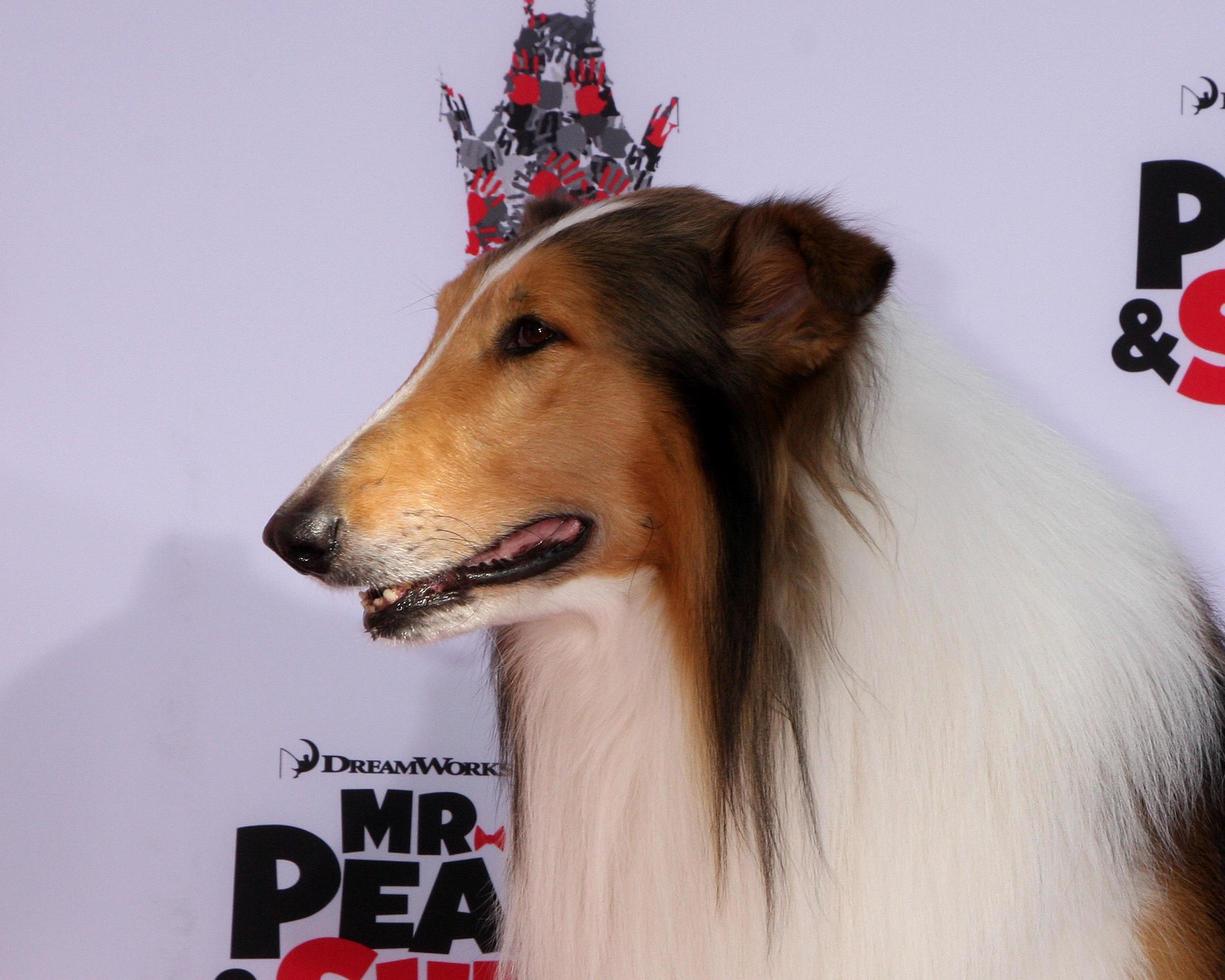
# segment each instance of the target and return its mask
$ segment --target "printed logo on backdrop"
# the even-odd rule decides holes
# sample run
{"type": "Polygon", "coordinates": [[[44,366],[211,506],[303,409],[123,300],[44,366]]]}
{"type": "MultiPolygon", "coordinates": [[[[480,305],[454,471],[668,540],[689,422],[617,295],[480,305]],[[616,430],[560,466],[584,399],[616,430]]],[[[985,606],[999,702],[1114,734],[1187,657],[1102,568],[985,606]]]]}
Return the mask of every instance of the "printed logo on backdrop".
{"type": "MultiPolygon", "coordinates": [[[[286,823],[240,827],[236,833],[230,960],[280,960],[275,980],[313,980],[332,975],[360,980],[376,965],[376,980],[495,980],[499,960],[484,957],[497,952],[500,904],[486,857],[503,853],[507,844],[506,827],[481,823],[477,805],[463,792],[398,789],[345,788],[339,791],[339,846],[324,834],[286,823]],[[335,908],[335,934],[315,937],[283,950],[282,926],[335,908]],[[479,958],[445,959],[465,948],[476,950],[479,958]],[[382,951],[396,951],[381,960],[382,951]]],[[[216,975],[218,980],[256,980],[251,970],[233,967],[216,975]]]]}
{"type": "Polygon", "coordinates": [[[1182,397],[1206,404],[1225,405],[1225,176],[1211,166],[1191,160],[1173,159],[1148,161],[1141,166],[1136,255],[1135,290],[1141,294],[1125,300],[1117,316],[1120,332],[1111,349],[1113,361],[1121,370],[1158,379],[1182,397]]]}
{"type": "Polygon", "coordinates": [[[278,753],[278,778],[285,778],[287,772],[295,780],[305,773],[316,772],[323,774],[397,775],[499,776],[504,774],[501,763],[485,761],[464,761],[448,756],[416,756],[405,758],[379,758],[357,757],[336,753],[322,753],[313,740],[302,738],[300,742],[306,746],[305,751],[296,752],[283,746],[278,753]]]}
{"type": "Polygon", "coordinates": [[[443,81],[439,116],[448,122],[455,144],[457,165],[464,171],[468,213],[467,253],[474,255],[501,246],[515,237],[528,199],[561,193],[586,204],[651,186],[666,141],[679,124],[678,99],[655,105],[640,140],[633,140],[615,100],[603,46],[595,35],[594,0],[588,0],[585,15],[537,14],[531,0],[523,5],[526,20],[516,40],[502,100],[478,135],[465,97],[443,81]]]}
{"type": "Polygon", "coordinates": [[[1183,84],[1180,88],[1180,114],[1197,116],[1206,110],[1215,108],[1225,110],[1225,96],[1214,79],[1202,75],[1194,85],[1183,84]]]}

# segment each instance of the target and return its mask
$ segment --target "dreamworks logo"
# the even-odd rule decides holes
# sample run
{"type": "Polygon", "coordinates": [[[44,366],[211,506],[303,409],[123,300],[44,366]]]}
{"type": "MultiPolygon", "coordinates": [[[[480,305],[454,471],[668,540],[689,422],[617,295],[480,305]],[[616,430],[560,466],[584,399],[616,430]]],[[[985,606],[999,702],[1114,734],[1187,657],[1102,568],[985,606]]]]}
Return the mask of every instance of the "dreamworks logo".
{"type": "Polygon", "coordinates": [[[1180,115],[1192,115],[1197,116],[1202,112],[1215,107],[1225,111],[1225,95],[1212,78],[1205,76],[1200,76],[1198,82],[1192,85],[1180,85],[1180,115]]]}
{"type": "Polygon", "coordinates": [[[278,752],[278,777],[283,779],[288,770],[294,779],[313,770],[322,773],[351,773],[373,775],[404,775],[499,776],[504,773],[500,762],[462,762],[452,757],[420,756],[403,759],[371,758],[356,758],[342,754],[322,753],[314,741],[302,737],[306,751],[299,754],[283,746],[278,752]]]}

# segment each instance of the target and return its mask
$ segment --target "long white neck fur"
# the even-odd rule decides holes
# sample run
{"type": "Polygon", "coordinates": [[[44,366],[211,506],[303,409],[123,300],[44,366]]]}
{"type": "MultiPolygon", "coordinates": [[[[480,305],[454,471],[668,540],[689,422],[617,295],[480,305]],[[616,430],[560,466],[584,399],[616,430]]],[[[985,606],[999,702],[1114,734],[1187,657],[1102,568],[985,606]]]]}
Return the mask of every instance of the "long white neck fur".
{"type": "MultiPolygon", "coordinates": [[[[864,462],[884,507],[855,506],[876,545],[869,547],[813,490],[812,517],[826,557],[836,650],[828,651],[798,623],[788,626],[801,651],[820,842],[818,855],[798,814],[784,818],[784,898],[769,940],[756,861],[736,833],[721,899],[704,796],[704,759],[677,671],[673,637],[651,578],[576,581],[588,611],[516,626],[526,753],[514,884],[509,899],[507,953],[523,980],[757,978],[1120,978],[1145,973],[1135,926],[1154,890],[1146,865],[1151,838],[1140,801],[1158,828],[1198,780],[1198,746],[1213,721],[1209,677],[1184,568],[1153,521],[1044,430],[1003,405],[976,376],[923,339],[901,334],[884,339],[885,391],[864,462]]],[[[794,787],[794,775],[780,759],[779,780],[794,787]]]]}

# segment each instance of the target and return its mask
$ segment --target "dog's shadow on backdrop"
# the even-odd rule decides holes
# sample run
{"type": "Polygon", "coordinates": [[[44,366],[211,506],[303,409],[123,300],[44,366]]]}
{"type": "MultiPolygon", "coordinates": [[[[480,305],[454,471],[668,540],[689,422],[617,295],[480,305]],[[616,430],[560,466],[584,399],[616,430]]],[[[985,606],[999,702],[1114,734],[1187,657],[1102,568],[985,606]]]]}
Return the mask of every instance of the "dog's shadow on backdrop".
{"type": "MultiPolygon", "coordinates": [[[[275,761],[278,748],[306,735],[371,749],[381,755],[460,752],[447,738],[465,724],[479,743],[484,725],[493,726],[471,640],[424,651],[371,643],[361,635],[356,601],[344,617],[303,583],[300,604],[262,584],[252,565],[253,547],[200,537],[167,537],[151,549],[127,607],[81,636],[41,656],[0,691],[0,822],[6,841],[0,852],[0,935],[10,934],[17,947],[13,976],[59,968],[84,969],[85,955],[62,962],[67,929],[74,950],[134,950],[128,977],[159,976],[200,940],[201,915],[224,920],[229,871],[215,868],[240,822],[294,822],[295,814],[255,806],[248,798],[277,789],[275,761]],[[177,924],[152,951],[150,922],[177,924]]],[[[51,617],[70,596],[53,590],[34,597],[51,617]]]]}

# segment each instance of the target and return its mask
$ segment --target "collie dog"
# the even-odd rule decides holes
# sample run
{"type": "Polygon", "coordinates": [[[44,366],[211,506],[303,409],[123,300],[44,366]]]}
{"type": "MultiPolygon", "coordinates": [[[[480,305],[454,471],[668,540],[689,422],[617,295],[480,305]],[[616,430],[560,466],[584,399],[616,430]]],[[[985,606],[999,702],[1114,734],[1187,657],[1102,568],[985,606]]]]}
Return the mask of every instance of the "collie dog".
{"type": "Polygon", "coordinates": [[[473,629],[489,629],[503,751],[512,773],[512,840],[504,950],[520,980],[1038,978],[1225,977],[1221,805],[1215,788],[1222,745],[1221,634],[1194,579],[1154,520],[1051,434],[1001,402],[986,383],[883,303],[894,265],[887,251],[812,201],[771,199],[741,207],[694,188],[668,187],[576,208],[556,199],[535,205],[515,243],[475,260],[437,296],[438,328],[420,365],[373,417],[308,477],[269,521],[264,538],[291,566],[334,586],[357,586],[371,636],[419,643],[473,629]]]}

